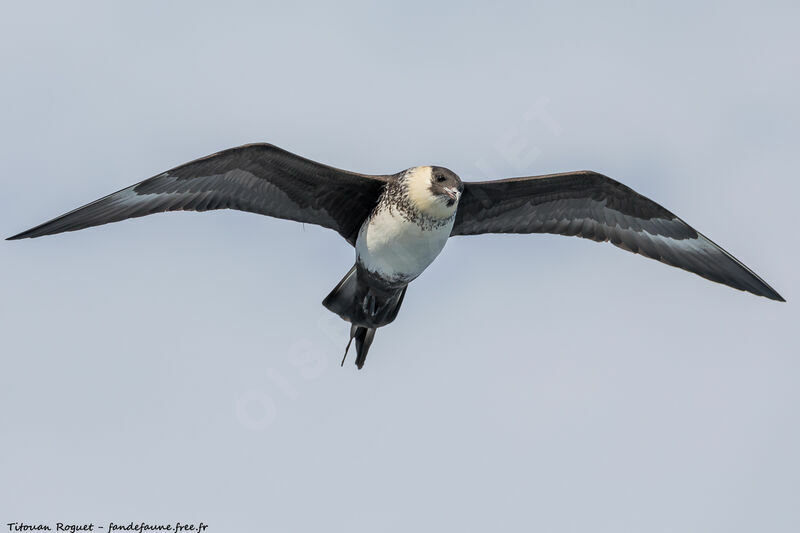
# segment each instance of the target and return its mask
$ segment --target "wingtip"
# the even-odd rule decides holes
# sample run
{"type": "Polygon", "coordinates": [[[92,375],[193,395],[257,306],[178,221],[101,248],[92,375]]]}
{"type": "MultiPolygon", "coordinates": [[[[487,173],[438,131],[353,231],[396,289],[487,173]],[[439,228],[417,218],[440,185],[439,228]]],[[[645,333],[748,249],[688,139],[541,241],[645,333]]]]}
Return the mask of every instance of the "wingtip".
{"type": "Polygon", "coordinates": [[[756,294],[777,302],[787,302],[779,293],[767,285],[768,291],[761,292],[756,294]]]}
{"type": "Polygon", "coordinates": [[[29,238],[32,238],[38,236],[35,231],[39,227],[33,228],[19,233],[6,238],[7,241],[18,240],[29,238]]]}

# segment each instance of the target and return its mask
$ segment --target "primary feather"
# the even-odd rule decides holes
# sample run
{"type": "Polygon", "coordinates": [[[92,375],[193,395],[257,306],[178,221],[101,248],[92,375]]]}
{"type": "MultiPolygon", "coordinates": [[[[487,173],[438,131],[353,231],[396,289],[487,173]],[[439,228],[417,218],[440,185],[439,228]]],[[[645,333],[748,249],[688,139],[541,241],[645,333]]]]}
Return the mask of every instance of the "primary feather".
{"type": "Polygon", "coordinates": [[[567,173],[479,182],[465,182],[465,189],[459,204],[452,235],[470,235],[488,233],[549,233],[582,237],[598,241],[608,241],[621,248],[697,274],[707,279],[775,300],[784,301],[782,297],[757,275],[727,252],[665,208],[617,181],[595,172],[579,171],[567,173]]]}
{"type": "Polygon", "coordinates": [[[102,198],[12,237],[8,240],[37,237],[71,231],[166,211],[203,211],[219,209],[233,209],[318,225],[335,230],[353,245],[361,224],[376,204],[387,177],[362,175],[326,166],[298,156],[269,144],[252,144],[226,150],[182,165],[102,198]]]}

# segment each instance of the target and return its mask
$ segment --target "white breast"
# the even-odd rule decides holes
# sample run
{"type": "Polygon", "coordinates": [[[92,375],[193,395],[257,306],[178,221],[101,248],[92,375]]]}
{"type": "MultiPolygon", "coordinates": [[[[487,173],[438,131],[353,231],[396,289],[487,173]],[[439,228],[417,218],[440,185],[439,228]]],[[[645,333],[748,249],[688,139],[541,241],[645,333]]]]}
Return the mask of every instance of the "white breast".
{"type": "Polygon", "coordinates": [[[393,282],[406,283],[420,275],[432,262],[442,250],[451,232],[454,220],[454,216],[443,224],[429,229],[423,229],[416,223],[407,219],[395,209],[382,209],[361,226],[356,244],[357,260],[367,270],[393,282]]]}

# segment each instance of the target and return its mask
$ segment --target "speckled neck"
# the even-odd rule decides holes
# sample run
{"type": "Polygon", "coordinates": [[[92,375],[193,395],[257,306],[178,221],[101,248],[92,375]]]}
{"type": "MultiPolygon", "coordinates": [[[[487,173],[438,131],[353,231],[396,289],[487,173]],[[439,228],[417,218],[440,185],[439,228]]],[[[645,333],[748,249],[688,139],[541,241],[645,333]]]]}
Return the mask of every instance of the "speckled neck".
{"type": "MultiPolygon", "coordinates": [[[[388,182],[380,199],[375,212],[384,209],[401,214],[406,219],[415,223],[425,230],[433,230],[449,224],[455,215],[455,206],[449,215],[443,218],[427,213],[412,199],[413,195],[409,192],[412,186],[417,189],[416,197],[420,195],[420,184],[415,184],[410,181],[415,178],[419,179],[418,175],[412,174],[415,170],[428,167],[415,167],[397,175],[395,179],[388,182]]],[[[431,202],[437,201],[431,197],[431,202]]]]}

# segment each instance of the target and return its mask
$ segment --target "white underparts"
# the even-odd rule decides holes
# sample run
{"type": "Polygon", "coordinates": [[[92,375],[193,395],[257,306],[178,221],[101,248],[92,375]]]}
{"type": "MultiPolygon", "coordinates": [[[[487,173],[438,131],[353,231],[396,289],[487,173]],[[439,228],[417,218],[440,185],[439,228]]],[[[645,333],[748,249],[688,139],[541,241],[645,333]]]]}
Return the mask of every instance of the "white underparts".
{"type": "Polygon", "coordinates": [[[407,283],[419,276],[433,261],[443,249],[452,229],[454,217],[445,223],[429,229],[424,229],[414,221],[408,219],[395,209],[382,208],[361,227],[356,244],[357,260],[367,270],[391,283],[407,283]]]}

